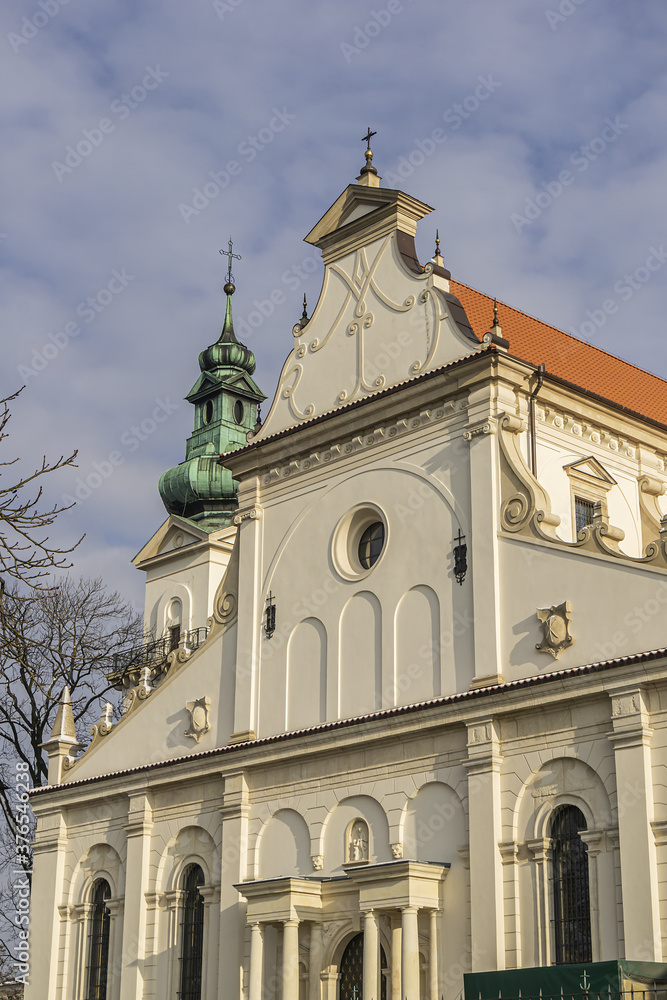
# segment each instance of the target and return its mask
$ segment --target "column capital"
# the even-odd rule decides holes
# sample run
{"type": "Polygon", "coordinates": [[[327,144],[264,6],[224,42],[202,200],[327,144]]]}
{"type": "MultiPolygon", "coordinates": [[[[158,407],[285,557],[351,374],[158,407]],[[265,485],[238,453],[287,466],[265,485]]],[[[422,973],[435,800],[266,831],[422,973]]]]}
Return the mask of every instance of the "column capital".
{"type": "Polygon", "coordinates": [[[183,900],[185,895],[184,890],[178,889],[164,891],[163,898],[164,902],[168,910],[176,910],[183,900]]]}
{"type": "Polygon", "coordinates": [[[292,917],[285,919],[281,921],[283,927],[298,927],[300,924],[300,920],[296,917],[292,916],[292,917]]]}
{"type": "Polygon", "coordinates": [[[541,837],[543,838],[533,838],[526,841],[526,846],[533,855],[535,861],[541,861],[549,859],[552,853],[551,848],[551,840],[548,838],[541,837]]]}
{"type": "Polygon", "coordinates": [[[220,886],[213,884],[206,884],[199,887],[199,892],[204,900],[205,906],[209,906],[219,898],[220,894],[220,886]]]}
{"type": "Polygon", "coordinates": [[[401,912],[405,914],[410,914],[412,913],[417,914],[421,908],[417,906],[412,904],[400,907],[401,912]]]}
{"type": "Polygon", "coordinates": [[[111,918],[115,918],[122,911],[124,903],[124,899],[121,897],[115,898],[107,899],[105,903],[106,908],[108,911],[111,918]]]}
{"type": "Polygon", "coordinates": [[[586,844],[589,857],[596,857],[601,853],[603,841],[606,833],[602,830],[590,829],[591,830],[579,831],[579,838],[586,844]]]}

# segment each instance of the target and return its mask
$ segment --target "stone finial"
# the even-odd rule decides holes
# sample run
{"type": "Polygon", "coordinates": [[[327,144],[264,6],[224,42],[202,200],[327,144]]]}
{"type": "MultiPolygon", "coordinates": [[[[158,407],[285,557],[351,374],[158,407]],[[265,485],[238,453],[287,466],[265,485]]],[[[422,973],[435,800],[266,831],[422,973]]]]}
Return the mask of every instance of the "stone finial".
{"type": "Polygon", "coordinates": [[[46,750],[48,757],[48,784],[60,784],[64,773],[73,762],[75,758],[70,756],[71,752],[75,753],[79,750],[81,745],[77,738],[69,689],[66,685],[61,696],[51,734],[49,740],[40,745],[46,750]]]}
{"type": "Polygon", "coordinates": [[[56,740],[74,743],[78,743],[76,733],[69,688],[66,685],[63,689],[49,741],[56,740]]]}

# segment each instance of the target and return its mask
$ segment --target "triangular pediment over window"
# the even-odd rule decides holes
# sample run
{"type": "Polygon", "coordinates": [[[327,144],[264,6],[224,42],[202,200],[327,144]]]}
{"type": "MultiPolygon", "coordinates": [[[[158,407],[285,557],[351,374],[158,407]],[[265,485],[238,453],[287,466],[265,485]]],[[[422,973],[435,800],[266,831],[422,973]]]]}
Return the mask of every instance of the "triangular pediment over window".
{"type": "Polygon", "coordinates": [[[616,480],[611,476],[600,462],[594,456],[589,456],[564,465],[564,470],[571,478],[584,480],[603,488],[608,489],[617,484],[616,480]]]}

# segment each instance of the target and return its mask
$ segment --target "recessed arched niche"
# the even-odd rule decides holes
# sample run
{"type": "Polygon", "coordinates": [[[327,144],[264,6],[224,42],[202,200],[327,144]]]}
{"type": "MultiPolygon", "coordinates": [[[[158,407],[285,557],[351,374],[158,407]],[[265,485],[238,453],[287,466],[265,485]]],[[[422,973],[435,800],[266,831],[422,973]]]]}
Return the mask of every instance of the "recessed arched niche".
{"type": "Polygon", "coordinates": [[[313,617],[298,623],[290,635],[288,646],[287,690],[287,730],[296,730],[320,724],[325,721],[326,675],[327,669],[327,635],[323,623],[313,617]]]}
{"type": "Polygon", "coordinates": [[[371,592],[361,592],[352,597],[345,606],[341,617],[340,666],[340,714],[342,718],[350,718],[372,712],[381,706],[381,610],[379,600],[371,592]]]}

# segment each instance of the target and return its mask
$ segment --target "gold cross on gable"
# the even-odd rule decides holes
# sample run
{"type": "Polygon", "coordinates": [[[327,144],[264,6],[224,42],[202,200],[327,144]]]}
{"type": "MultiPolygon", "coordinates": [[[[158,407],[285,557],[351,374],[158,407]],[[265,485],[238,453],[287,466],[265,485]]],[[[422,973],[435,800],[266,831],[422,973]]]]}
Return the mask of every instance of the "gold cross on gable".
{"type": "Polygon", "coordinates": [[[227,251],[221,249],[219,252],[222,255],[228,256],[228,274],[227,279],[228,283],[231,283],[233,279],[232,270],[232,258],[241,260],[242,259],[241,255],[235,254],[232,251],[233,245],[231,237],[230,237],[227,251]]]}
{"type": "Polygon", "coordinates": [[[362,137],[361,141],[367,141],[367,149],[370,150],[370,139],[378,133],[371,131],[370,127],[368,127],[366,136],[362,137]]]}

